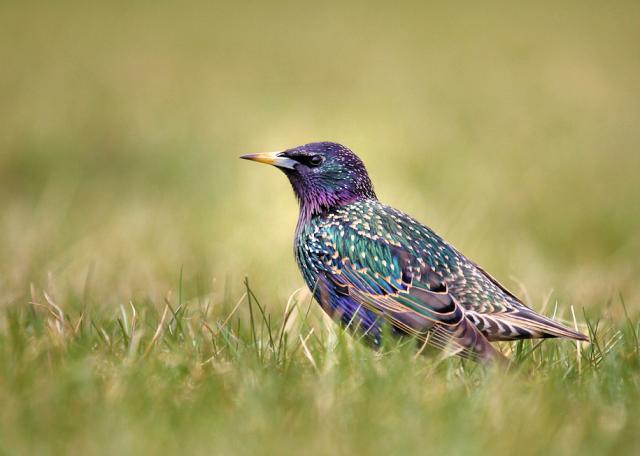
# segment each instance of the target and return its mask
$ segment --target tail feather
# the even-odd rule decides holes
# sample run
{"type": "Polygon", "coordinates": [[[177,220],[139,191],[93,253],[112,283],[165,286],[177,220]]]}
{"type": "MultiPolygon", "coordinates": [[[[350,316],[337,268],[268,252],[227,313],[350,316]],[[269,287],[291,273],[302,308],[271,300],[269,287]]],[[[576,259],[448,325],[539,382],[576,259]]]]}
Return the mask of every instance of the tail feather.
{"type": "Polygon", "coordinates": [[[561,337],[573,339],[581,341],[590,341],[587,336],[545,316],[541,315],[526,307],[522,307],[510,312],[491,314],[485,314],[481,316],[482,321],[479,328],[490,341],[502,341],[533,338],[548,338],[561,337]]]}
{"type": "Polygon", "coordinates": [[[518,309],[518,311],[513,313],[513,318],[521,323],[525,328],[529,327],[533,329],[537,329],[541,334],[541,337],[562,337],[574,339],[582,341],[589,341],[589,338],[585,335],[545,316],[536,313],[529,309],[518,309]]]}

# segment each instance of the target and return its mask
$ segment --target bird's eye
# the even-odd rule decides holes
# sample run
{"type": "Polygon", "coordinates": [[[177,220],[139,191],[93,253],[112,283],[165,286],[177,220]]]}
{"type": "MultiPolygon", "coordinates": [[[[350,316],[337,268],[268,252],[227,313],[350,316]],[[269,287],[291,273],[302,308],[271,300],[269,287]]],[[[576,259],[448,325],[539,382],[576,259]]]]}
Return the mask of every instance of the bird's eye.
{"type": "Polygon", "coordinates": [[[314,155],[310,157],[309,156],[308,162],[310,166],[315,167],[316,167],[322,164],[324,160],[324,159],[322,156],[318,155],[314,155]]]}

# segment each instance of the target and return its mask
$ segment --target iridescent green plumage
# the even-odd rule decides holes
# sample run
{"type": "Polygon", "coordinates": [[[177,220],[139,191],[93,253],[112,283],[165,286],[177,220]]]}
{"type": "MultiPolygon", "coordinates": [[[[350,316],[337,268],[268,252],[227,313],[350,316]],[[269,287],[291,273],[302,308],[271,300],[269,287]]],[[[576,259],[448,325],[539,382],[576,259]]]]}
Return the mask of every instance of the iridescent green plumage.
{"type": "Polygon", "coordinates": [[[279,154],[280,160],[287,160],[285,170],[300,201],[301,213],[296,232],[295,245],[296,258],[306,282],[325,311],[350,328],[365,334],[375,343],[379,343],[382,334],[381,323],[387,321],[399,333],[408,334],[449,352],[476,359],[487,360],[502,359],[502,355],[493,348],[490,341],[530,338],[565,337],[586,340],[585,336],[534,312],[483,270],[430,229],[409,216],[378,201],[362,163],[352,152],[342,146],[331,143],[314,143],[279,154]]]}

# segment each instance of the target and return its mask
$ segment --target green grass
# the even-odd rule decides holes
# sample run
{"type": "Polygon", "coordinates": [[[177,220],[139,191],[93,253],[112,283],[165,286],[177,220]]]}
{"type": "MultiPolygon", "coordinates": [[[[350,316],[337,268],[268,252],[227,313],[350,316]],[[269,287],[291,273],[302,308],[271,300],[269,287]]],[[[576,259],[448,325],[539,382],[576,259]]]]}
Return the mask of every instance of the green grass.
{"type": "Polygon", "coordinates": [[[0,2],[0,454],[227,453],[356,453],[638,453],[639,405],[640,224],[639,183],[640,8],[636,2],[556,2],[516,5],[489,2],[445,5],[342,2],[113,2],[91,5],[69,1],[0,2]],[[392,344],[377,354],[338,331],[309,299],[290,250],[298,208],[282,174],[236,159],[241,154],[288,147],[316,140],[336,140],[353,148],[366,162],[380,198],[425,222],[492,273],[536,309],[563,319],[591,333],[595,342],[578,347],[570,340],[501,345],[515,361],[511,372],[501,373],[432,353],[415,358],[412,343],[392,344]],[[244,278],[251,278],[251,307],[244,278]]]}
{"type": "Polygon", "coordinates": [[[34,289],[31,303],[4,311],[0,336],[0,397],[3,405],[0,438],[5,453],[138,453],[142,452],[241,453],[307,452],[312,453],[401,453],[428,450],[440,453],[533,453],[560,451],[572,453],[631,452],[638,446],[637,421],[640,417],[640,384],[639,321],[628,319],[619,327],[587,318],[593,343],[579,348],[569,342],[519,343],[512,346],[514,363],[506,374],[457,359],[440,360],[435,353],[416,357],[413,342],[392,343],[375,353],[309,309],[312,304],[301,292],[292,296],[284,312],[269,313],[249,288],[238,302],[221,300],[209,294],[189,299],[169,295],[162,303],[130,302],[110,311],[100,311],[81,304],[65,313],[50,292],[34,289]]]}

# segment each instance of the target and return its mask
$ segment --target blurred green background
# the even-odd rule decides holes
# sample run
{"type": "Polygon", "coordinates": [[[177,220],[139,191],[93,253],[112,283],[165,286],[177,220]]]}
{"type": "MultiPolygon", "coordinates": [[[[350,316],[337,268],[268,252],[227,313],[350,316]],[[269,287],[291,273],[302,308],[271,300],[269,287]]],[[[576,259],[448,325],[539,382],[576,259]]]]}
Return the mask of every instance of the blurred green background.
{"type": "Polygon", "coordinates": [[[640,35],[638,2],[554,2],[530,4],[472,3],[302,2],[28,2],[0,3],[0,278],[4,303],[24,298],[30,282],[82,290],[90,269],[96,301],[109,305],[140,295],[162,294],[175,285],[181,266],[189,280],[237,283],[246,273],[275,306],[302,283],[292,258],[291,240],[298,210],[287,182],[278,172],[237,160],[239,154],[280,149],[318,140],[333,140],[352,147],[366,162],[380,198],[421,219],[513,288],[522,281],[536,307],[550,291],[574,306],[599,306],[621,293],[637,308],[640,243],[640,127],[640,35]]]}
{"type": "Polygon", "coordinates": [[[0,7],[0,311],[0,447],[0,452],[100,453],[233,449],[240,439],[247,452],[307,448],[317,451],[415,451],[429,444],[444,451],[537,454],[549,450],[629,451],[638,448],[638,319],[621,321],[621,297],[635,316],[640,309],[640,2],[625,2],[340,2],[2,1],[0,7]],[[564,318],[573,304],[580,323],[602,317],[601,343],[614,354],[602,361],[594,344],[581,352],[568,342],[551,341],[526,360],[538,383],[515,377],[486,379],[454,360],[432,376],[431,362],[381,357],[342,342],[335,345],[314,333],[309,354],[300,349],[289,365],[278,360],[255,363],[245,301],[236,314],[241,343],[223,342],[237,350],[212,355],[207,324],[217,328],[213,343],[235,335],[236,319],[215,327],[242,295],[245,275],[276,321],[292,292],[303,285],[291,252],[297,205],[285,177],[275,170],[238,160],[240,154],[281,149],[323,139],[349,145],[366,162],[379,197],[429,225],[537,308],[551,314],[556,301],[564,318]],[[152,351],[166,295],[170,303],[194,302],[183,323],[192,333],[176,331],[178,317],[166,325],[164,340],[152,351]],[[63,318],[46,305],[50,295],[69,315],[63,318]],[[134,330],[136,307],[141,314],[140,329],[134,330]]]}

